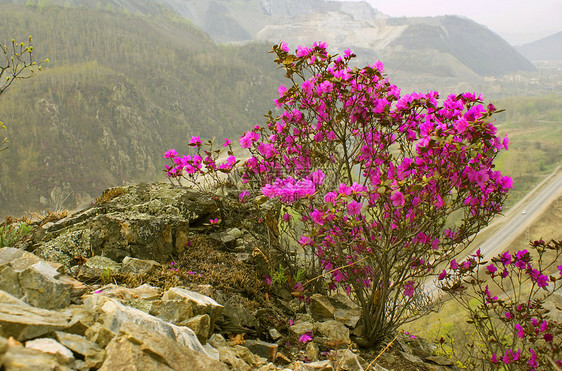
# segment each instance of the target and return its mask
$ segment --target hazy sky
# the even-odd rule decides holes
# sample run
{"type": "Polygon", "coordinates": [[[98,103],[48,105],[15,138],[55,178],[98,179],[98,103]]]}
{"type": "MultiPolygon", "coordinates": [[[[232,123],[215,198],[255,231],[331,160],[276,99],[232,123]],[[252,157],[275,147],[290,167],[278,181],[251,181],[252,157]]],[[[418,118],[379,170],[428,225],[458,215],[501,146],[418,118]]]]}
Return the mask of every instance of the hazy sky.
{"type": "MultiPolygon", "coordinates": [[[[375,8],[390,16],[396,17],[403,16],[463,15],[487,27],[501,36],[510,43],[516,45],[532,41],[562,31],[562,0],[365,0],[375,8]]],[[[342,1],[359,1],[357,0],[338,0],[342,1]]]]}

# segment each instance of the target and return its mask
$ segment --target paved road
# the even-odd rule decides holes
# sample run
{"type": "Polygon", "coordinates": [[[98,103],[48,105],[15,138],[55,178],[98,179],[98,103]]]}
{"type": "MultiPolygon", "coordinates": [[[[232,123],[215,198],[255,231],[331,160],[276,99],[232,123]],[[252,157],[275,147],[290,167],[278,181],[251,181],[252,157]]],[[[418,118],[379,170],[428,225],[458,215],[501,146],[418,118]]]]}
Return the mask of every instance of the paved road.
{"type": "Polygon", "coordinates": [[[512,211],[505,216],[501,217],[497,222],[505,224],[485,241],[475,248],[480,248],[485,259],[489,259],[494,256],[504,251],[518,236],[526,228],[531,225],[533,220],[540,216],[544,211],[562,192],[562,173],[559,173],[551,179],[540,189],[532,196],[521,204],[516,205],[512,211]]]}
{"type": "MultiPolygon", "coordinates": [[[[512,242],[537,218],[543,213],[546,208],[562,194],[562,172],[556,172],[552,176],[534,190],[530,196],[528,196],[517,204],[508,212],[504,216],[496,217],[493,224],[503,223],[498,230],[487,239],[478,245],[473,247],[472,255],[479,247],[485,261],[505,251],[512,242]]],[[[431,279],[426,282],[424,291],[432,296],[439,293],[435,285],[435,279],[431,279]]],[[[466,252],[461,257],[467,256],[466,252]]],[[[460,261],[464,259],[456,259],[460,261]]]]}

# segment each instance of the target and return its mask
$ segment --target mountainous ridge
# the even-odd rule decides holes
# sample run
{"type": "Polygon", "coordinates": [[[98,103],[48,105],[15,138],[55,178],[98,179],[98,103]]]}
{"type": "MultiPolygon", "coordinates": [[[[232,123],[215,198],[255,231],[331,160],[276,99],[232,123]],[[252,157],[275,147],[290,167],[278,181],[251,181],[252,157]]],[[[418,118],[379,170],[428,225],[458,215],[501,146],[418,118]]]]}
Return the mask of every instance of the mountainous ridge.
{"type": "Polygon", "coordinates": [[[524,44],[516,47],[517,50],[528,59],[533,61],[544,60],[555,60],[562,61],[562,31],[557,33],[530,43],[524,44]]]}

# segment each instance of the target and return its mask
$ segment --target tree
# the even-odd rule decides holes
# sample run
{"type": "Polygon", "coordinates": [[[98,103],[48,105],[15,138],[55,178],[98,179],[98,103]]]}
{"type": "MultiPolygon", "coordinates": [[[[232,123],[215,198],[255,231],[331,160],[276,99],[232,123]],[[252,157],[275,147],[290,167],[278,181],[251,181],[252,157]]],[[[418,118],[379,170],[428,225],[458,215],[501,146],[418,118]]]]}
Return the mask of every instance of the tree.
{"type": "MultiPolygon", "coordinates": [[[[266,126],[257,125],[240,138],[240,145],[250,151],[251,156],[243,165],[243,178],[249,186],[280,205],[281,222],[303,231],[298,241],[302,249],[304,270],[329,279],[326,283],[330,289],[342,288],[360,304],[364,329],[363,339],[375,346],[402,325],[426,313],[430,297],[423,291],[427,279],[437,274],[437,270],[467,248],[477,232],[500,212],[512,180],[494,169],[493,161],[498,152],[508,146],[508,139],[498,139],[491,118],[496,109],[493,105],[483,106],[482,98],[470,93],[448,96],[440,106],[438,92],[402,94],[383,74],[383,66],[380,62],[361,68],[350,68],[350,62],[355,56],[348,48],[342,56],[328,54],[325,43],[316,43],[310,48],[300,46],[292,54],[285,42],[273,47],[277,65],[285,71],[290,86],[281,86],[275,103],[281,114],[268,113],[266,126]]],[[[177,167],[167,169],[170,176],[177,177],[186,171],[192,175],[215,163],[201,159],[195,167],[192,159],[169,154],[177,167]]]]}
{"type": "MultiPolygon", "coordinates": [[[[34,60],[33,53],[32,39],[30,35],[27,44],[23,42],[18,43],[12,38],[10,46],[0,44],[0,48],[3,54],[0,58],[0,97],[17,79],[27,79],[33,77],[37,72],[41,71],[41,63],[37,64],[34,60]]],[[[3,147],[0,147],[0,152],[8,148],[8,140],[4,135],[0,135],[0,142],[3,147]]],[[[6,130],[4,123],[0,122],[0,130],[6,130]]]]}

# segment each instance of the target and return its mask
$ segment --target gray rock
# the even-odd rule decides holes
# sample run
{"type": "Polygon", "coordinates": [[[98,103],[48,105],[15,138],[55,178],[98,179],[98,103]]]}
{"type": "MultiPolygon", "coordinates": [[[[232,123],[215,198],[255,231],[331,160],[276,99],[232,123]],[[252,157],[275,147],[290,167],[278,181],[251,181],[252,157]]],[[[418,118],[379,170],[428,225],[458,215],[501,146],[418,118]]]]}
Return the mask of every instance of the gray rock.
{"type": "Polygon", "coordinates": [[[185,248],[188,240],[190,226],[200,224],[216,213],[217,206],[210,196],[189,189],[163,184],[141,184],[107,190],[100,201],[88,208],[43,229],[41,233],[34,234],[29,249],[34,251],[39,256],[54,260],[68,267],[72,266],[72,256],[90,257],[94,255],[107,257],[119,262],[128,256],[140,259],[158,261],[164,257],[181,254],[185,248]]]}
{"type": "Polygon", "coordinates": [[[2,290],[0,290],[0,303],[13,304],[23,305],[24,306],[29,305],[22,300],[2,290]]]}
{"type": "Polygon", "coordinates": [[[278,346],[277,344],[270,343],[258,340],[246,340],[244,346],[246,347],[253,353],[268,360],[270,362],[274,362],[276,358],[277,354],[278,346]]]}
{"type": "Polygon", "coordinates": [[[178,300],[191,307],[194,315],[208,314],[210,318],[210,332],[212,332],[216,322],[223,309],[223,306],[219,304],[214,300],[206,296],[200,294],[196,292],[176,287],[174,287],[165,292],[161,299],[162,301],[171,300],[178,300]]]}
{"type": "Polygon", "coordinates": [[[85,366],[92,368],[98,368],[102,365],[105,354],[105,351],[97,344],[80,335],[71,334],[57,331],[55,334],[59,342],[74,352],[81,355],[85,358],[85,366]]]}
{"type": "Polygon", "coordinates": [[[133,273],[150,274],[154,272],[162,266],[159,263],[153,260],[146,260],[138,259],[127,256],[123,259],[121,269],[121,273],[133,273]]]}
{"type": "Polygon", "coordinates": [[[68,364],[75,360],[72,351],[70,350],[62,344],[53,339],[49,338],[40,338],[32,340],[26,342],[25,345],[26,348],[35,349],[45,353],[53,354],[54,355],[65,364],[68,364]]]}
{"type": "Polygon", "coordinates": [[[334,369],[330,360],[325,360],[323,361],[319,361],[308,363],[303,363],[299,361],[295,362],[295,370],[298,367],[299,370],[306,371],[330,371],[334,369]]]}
{"type": "Polygon", "coordinates": [[[194,351],[157,332],[155,332],[131,322],[122,324],[118,335],[110,343],[106,349],[107,356],[100,370],[105,371],[122,370],[126,369],[135,370],[192,370],[196,371],[219,370],[229,370],[225,365],[202,354],[194,351]]]}
{"type": "Polygon", "coordinates": [[[110,258],[104,256],[100,256],[96,255],[88,259],[84,266],[103,272],[108,270],[112,273],[118,273],[121,269],[121,265],[110,258]]]}
{"type": "Polygon", "coordinates": [[[404,352],[400,352],[401,356],[408,361],[415,364],[419,365],[423,365],[424,363],[421,358],[418,357],[412,354],[404,352]]]}
{"type": "Polygon", "coordinates": [[[36,338],[56,330],[63,330],[71,326],[70,317],[65,314],[50,310],[15,304],[0,304],[0,336],[10,337],[11,336],[20,341],[36,338]]]}
{"type": "Polygon", "coordinates": [[[113,332],[118,333],[120,328],[124,323],[129,322],[135,323],[141,326],[148,331],[157,332],[172,339],[189,348],[207,355],[205,350],[195,334],[190,328],[177,326],[134,308],[126,306],[114,299],[102,296],[90,296],[85,301],[85,305],[99,315],[100,322],[113,332]]]}
{"type": "Polygon", "coordinates": [[[185,320],[190,318],[194,316],[193,307],[189,304],[182,300],[158,300],[153,302],[149,312],[150,314],[158,317],[165,321],[178,325],[182,325],[185,320]]]}
{"type": "Polygon", "coordinates": [[[101,295],[117,299],[123,302],[134,300],[154,300],[160,298],[162,294],[162,290],[160,288],[156,287],[146,284],[141,285],[135,288],[129,288],[113,284],[109,284],[102,287],[94,292],[95,295],[101,295]]]}
{"type": "Polygon", "coordinates": [[[335,320],[330,320],[325,322],[316,323],[315,327],[315,331],[321,336],[327,338],[329,343],[334,343],[335,346],[343,345],[347,346],[350,341],[349,334],[350,336],[349,329],[343,324],[335,320]]]}
{"type": "Polygon", "coordinates": [[[334,319],[344,324],[350,328],[356,328],[357,324],[360,319],[361,313],[359,309],[336,309],[334,312],[334,319]]]}
{"type": "Polygon", "coordinates": [[[230,366],[231,369],[235,370],[239,370],[248,371],[252,369],[245,361],[237,357],[235,352],[231,347],[223,346],[216,349],[219,351],[220,361],[230,366]]]}
{"type": "Polygon", "coordinates": [[[86,330],[85,335],[87,339],[97,344],[102,348],[105,348],[109,343],[116,335],[116,333],[110,330],[106,327],[98,322],[96,322],[90,327],[86,330]]]}
{"type": "Polygon", "coordinates": [[[6,371],[70,371],[72,368],[60,363],[55,355],[47,353],[35,349],[20,347],[22,346],[11,346],[5,354],[2,367],[6,371]]]}
{"type": "Polygon", "coordinates": [[[297,338],[301,336],[303,334],[307,332],[311,332],[314,330],[314,326],[312,323],[308,322],[298,322],[293,325],[289,327],[289,333],[291,337],[297,338]]]}
{"type": "Polygon", "coordinates": [[[90,310],[81,305],[72,305],[69,307],[64,309],[61,313],[71,316],[71,323],[69,328],[65,330],[67,332],[80,335],[84,335],[88,328],[94,324],[94,313],[90,310]]]}
{"type": "Polygon", "coordinates": [[[0,289],[34,306],[49,309],[55,309],[62,308],[69,305],[74,282],[69,277],[65,277],[64,281],[58,280],[62,275],[60,271],[61,266],[48,262],[46,262],[34,255],[25,251],[13,248],[2,248],[0,251],[0,276],[3,278],[0,281],[0,289]]]}
{"type": "Polygon", "coordinates": [[[273,328],[272,327],[269,331],[269,334],[274,341],[275,341],[281,338],[282,336],[282,335],[277,329],[273,328]]]}
{"type": "Polygon", "coordinates": [[[328,298],[320,294],[315,294],[310,297],[310,308],[311,314],[314,319],[318,321],[324,319],[334,319],[334,314],[335,308],[332,303],[328,299],[328,298]]]}
{"type": "Polygon", "coordinates": [[[9,345],[8,339],[4,338],[5,337],[0,336],[0,365],[4,364],[3,363],[3,360],[6,352],[8,351],[9,345]]]}
{"type": "Polygon", "coordinates": [[[364,359],[357,354],[348,349],[337,350],[336,357],[336,361],[338,365],[338,370],[347,371],[362,371],[368,366],[364,359]]]}
{"type": "Polygon", "coordinates": [[[210,334],[209,332],[210,328],[210,317],[206,314],[202,315],[198,315],[183,321],[181,326],[186,326],[192,329],[201,343],[201,344],[205,345],[210,334]]]}
{"type": "Polygon", "coordinates": [[[427,356],[429,357],[425,357],[425,361],[431,362],[442,366],[453,366],[455,362],[451,359],[443,356],[427,356]]]}
{"type": "Polygon", "coordinates": [[[216,348],[225,347],[227,346],[227,342],[225,338],[220,334],[214,333],[216,334],[212,334],[207,343],[216,348]]]}
{"type": "Polygon", "coordinates": [[[318,361],[318,358],[320,354],[320,351],[318,345],[313,342],[308,342],[305,348],[305,354],[306,356],[309,361],[318,361]]]}

